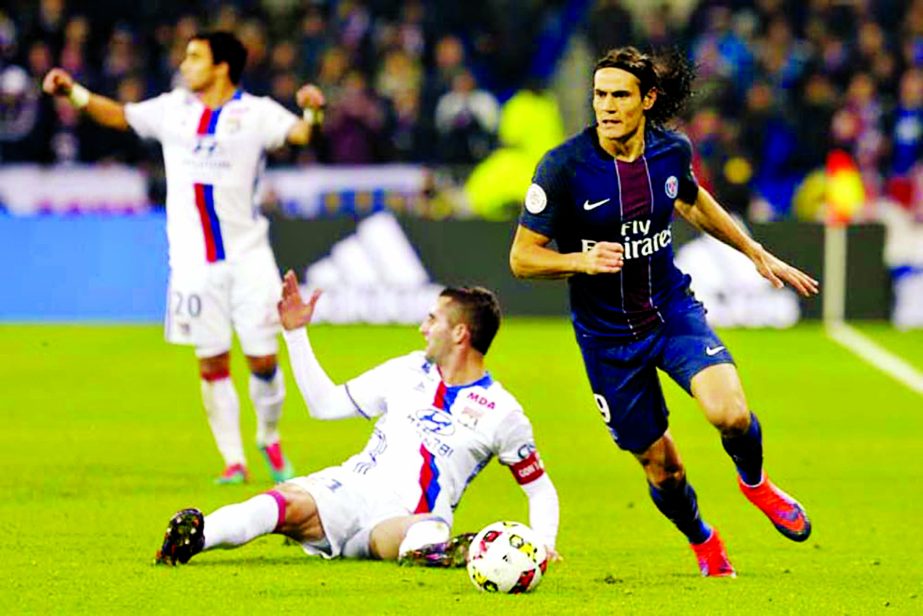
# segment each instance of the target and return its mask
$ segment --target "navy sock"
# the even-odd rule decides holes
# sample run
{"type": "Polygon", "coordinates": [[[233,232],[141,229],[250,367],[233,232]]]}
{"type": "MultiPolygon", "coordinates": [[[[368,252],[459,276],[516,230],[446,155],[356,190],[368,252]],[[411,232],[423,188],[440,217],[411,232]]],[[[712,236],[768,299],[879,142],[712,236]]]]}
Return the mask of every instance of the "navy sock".
{"type": "Polygon", "coordinates": [[[750,426],[745,433],[735,436],[722,436],[723,447],[735,463],[737,470],[744,483],[751,486],[759,483],[762,477],[762,464],[763,460],[761,427],[755,414],[750,412],[750,426]]]}
{"type": "Polygon", "coordinates": [[[277,371],[277,367],[273,367],[271,370],[264,372],[252,372],[253,376],[265,382],[270,383],[272,382],[274,378],[277,371]]]}
{"type": "Polygon", "coordinates": [[[698,509],[696,493],[684,477],[680,484],[662,488],[658,488],[649,482],[649,489],[652,500],[663,515],[672,521],[677,528],[686,536],[690,543],[698,544],[707,540],[711,533],[711,529],[702,520],[698,509]]]}

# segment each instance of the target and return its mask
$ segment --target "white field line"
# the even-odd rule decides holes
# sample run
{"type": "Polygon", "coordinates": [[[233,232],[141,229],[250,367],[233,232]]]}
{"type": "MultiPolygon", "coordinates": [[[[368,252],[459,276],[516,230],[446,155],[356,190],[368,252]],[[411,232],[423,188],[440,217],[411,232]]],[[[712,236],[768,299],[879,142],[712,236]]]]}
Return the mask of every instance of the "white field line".
{"type": "Polygon", "coordinates": [[[923,373],[896,355],[885,349],[852,327],[842,322],[827,323],[826,330],[829,337],[855,354],[865,361],[917,393],[923,396],[923,373]]]}

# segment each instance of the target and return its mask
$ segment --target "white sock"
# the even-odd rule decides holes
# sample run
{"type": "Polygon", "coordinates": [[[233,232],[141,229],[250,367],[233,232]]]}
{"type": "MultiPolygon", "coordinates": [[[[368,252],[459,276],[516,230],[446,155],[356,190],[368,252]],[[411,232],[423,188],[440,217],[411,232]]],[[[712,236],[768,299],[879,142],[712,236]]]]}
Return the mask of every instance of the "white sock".
{"type": "Polygon", "coordinates": [[[201,380],[202,399],[206,410],[209,423],[218,448],[227,466],[234,464],[245,464],[245,460],[239,426],[239,402],[237,393],[229,376],[211,381],[201,380]]]}
{"type": "Polygon", "coordinates": [[[272,533],[278,524],[280,504],[275,497],[269,494],[261,494],[243,502],[222,507],[204,518],[205,550],[217,548],[231,548],[243,545],[260,536],[272,533]]]}
{"type": "Polygon", "coordinates": [[[448,541],[450,537],[450,526],[442,520],[437,518],[430,518],[416,522],[408,528],[404,538],[399,547],[399,557],[412,550],[418,549],[424,546],[448,541]]]}
{"type": "Polygon", "coordinates": [[[256,441],[258,446],[262,447],[274,444],[279,441],[278,423],[281,416],[282,407],[285,396],[284,378],[282,372],[281,366],[278,366],[272,379],[268,382],[251,374],[249,382],[250,396],[254,406],[257,418],[257,430],[256,441]]]}

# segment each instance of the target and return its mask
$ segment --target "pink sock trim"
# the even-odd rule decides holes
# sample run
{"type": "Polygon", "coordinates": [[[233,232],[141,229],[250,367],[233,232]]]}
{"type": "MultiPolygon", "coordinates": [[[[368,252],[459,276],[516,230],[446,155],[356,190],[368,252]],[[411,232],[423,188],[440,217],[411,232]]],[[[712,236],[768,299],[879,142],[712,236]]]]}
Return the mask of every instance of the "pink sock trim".
{"type": "Polygon", "coordinates": [[[277,522],[273,532],[277,531],[281,527],[284,522],[285,518],[286,501],[284,496],[279,492],[275,490],[270,490],[265,493],[275,500],[278,507],[277,522]]]}

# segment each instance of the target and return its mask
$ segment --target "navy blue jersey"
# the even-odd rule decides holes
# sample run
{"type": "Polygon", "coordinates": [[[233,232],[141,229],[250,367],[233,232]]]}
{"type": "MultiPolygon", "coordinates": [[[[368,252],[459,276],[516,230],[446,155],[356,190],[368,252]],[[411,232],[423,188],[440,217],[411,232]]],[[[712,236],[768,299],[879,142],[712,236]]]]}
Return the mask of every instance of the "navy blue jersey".
{"type": "Polygon", "coordinates": [[[632,162],[619,161],[601,149],[593,125],[546,154],[537,167],[519,223],[531,230],[553,239],[561,253],[588,251],[598,241],[620,242],[624,247],[624,267],[619,274],[587,275],[579,274],[568,278],[573,323],[578,334],[628,340],[639,339],[664,324],[672,300],[688,288],[689,279],[674,264],[671,226],[676,198],[694,204],[698,193],[698,185],[691,170],[692,145],[683,134],[655,127],[646,129],[644,154],[632,162]]]}

